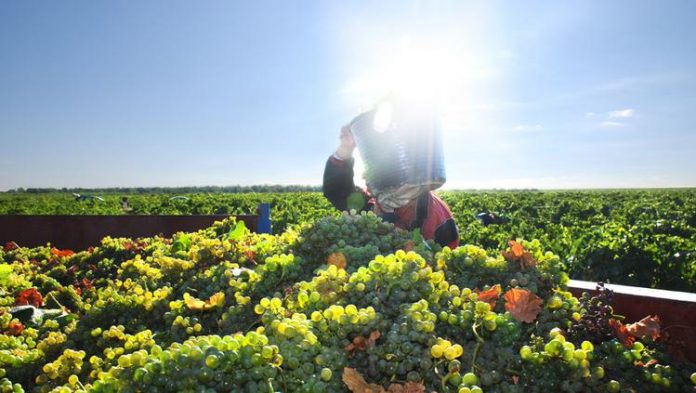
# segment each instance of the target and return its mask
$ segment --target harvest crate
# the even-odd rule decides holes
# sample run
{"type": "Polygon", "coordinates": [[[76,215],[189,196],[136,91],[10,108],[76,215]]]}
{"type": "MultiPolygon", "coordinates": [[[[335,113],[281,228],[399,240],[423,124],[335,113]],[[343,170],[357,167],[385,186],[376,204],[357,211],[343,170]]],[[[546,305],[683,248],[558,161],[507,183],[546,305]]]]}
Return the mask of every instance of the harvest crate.
{"type": "MultiPolygon", "coordinates": [[[[626,317],[625,323],[638,321],[647,315],[658,315],[661,322],[661,333],[671,353],[678,358],[685,358],[696,362],[696,294],[683,292],[671,291],[612,284],[605,284],[606,288],[615,292],[612,305],[615,312],[626,317]]],[[[597,283],[584,281],[570,280],[568,285],[570,292],[579,297],[584,291],[595,295],[597,283]]]]}
{"type": "MultiPolygon", "coordinates": [[[[42,246],[50,242],[54,247],[81,250],[98,244],[105,236],[134,238],[154,236],[159,234],[168,237],[179,231],[190,232],[209,227],[215,222],[230,217],[226,215],[121,215],[117,216],[95,215],[0,215],[0,245],[14,240],[19,246],[30,247],[42,246]]],[[[260,233],[271,233],[270,204],[261,204],[257,209],[257,214],[235,216],[237,220],[242,221],[252,231],[260,233]]]]}

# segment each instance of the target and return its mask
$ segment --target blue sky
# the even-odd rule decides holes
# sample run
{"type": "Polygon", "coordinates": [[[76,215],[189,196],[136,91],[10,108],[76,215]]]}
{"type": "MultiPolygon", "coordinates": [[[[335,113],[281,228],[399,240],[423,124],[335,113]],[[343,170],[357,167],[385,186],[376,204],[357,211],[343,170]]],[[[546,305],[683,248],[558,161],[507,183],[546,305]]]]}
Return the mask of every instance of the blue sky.
{"type": "Polygon", "coordinates": [[[406,1],[300,1],[215,2],[151,1],[8,1],[0,2],[0,190],[22,187],[81,187],[288,184],[320,184],[324,162],[337,143],[340,126],[391,90],[403,88],[437,97],[442,117],[449,188],[567,188],[696,186],[696,23],[696,1],[616,1],[522,2],[406,1]]]}

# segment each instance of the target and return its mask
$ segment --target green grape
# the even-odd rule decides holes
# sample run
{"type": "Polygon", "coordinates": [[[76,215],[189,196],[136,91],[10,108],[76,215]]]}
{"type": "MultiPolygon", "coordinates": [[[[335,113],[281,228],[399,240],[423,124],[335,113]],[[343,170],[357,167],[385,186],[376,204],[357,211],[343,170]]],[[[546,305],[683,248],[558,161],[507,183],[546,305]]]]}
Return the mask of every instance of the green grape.
{"type": "Polygon", "coordinates": [[[332,372],[331,369],[327,368],[322,368],[321,373],[320,375],[322,380],[327,381],[327,382],[331,380],[332,376],[332,372]]]}
{"type": "Polygon", "coordinates": [[[462,376],[462,381],[465,385],[472,386],[478,384],[478,378],[474,373],[470,372],[467,373],[462,376]]]}

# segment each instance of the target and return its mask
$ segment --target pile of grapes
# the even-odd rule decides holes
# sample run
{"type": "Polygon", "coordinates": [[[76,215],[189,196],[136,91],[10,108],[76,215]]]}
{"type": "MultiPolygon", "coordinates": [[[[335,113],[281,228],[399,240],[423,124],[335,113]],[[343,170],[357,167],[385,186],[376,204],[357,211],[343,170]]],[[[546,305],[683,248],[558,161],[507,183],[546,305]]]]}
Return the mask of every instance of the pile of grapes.
{"type": "Polygon", "coordinates": [[[335,392],[406,393],[429,392],[695,392],[696,366],[670,357],[660,336],[659,318],[651,315],[640,321],[625,321],[611,311],[611,292],[602,289],[596,297],[573,297],[566,289],[567,277],[557,256],[543,250],[539,241],[510,241],[509,248],[492,253],[471,244],[451,250],[423,240],[418,234],[399,230],[371,213],[344,213],[339,217],[329,217],[274,235],[248,233],[230,218],[196,233],[180,233],[170,238],[104,238],[100,246],[77,252],[49,247],[23,248],[11,243],[0,249],[0,392],[335,392]]]}

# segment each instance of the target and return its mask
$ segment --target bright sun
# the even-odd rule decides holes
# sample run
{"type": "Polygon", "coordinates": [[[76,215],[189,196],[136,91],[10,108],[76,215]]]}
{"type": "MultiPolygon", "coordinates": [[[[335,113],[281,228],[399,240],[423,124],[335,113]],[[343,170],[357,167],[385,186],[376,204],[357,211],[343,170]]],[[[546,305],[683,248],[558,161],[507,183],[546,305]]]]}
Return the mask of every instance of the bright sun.
{"type": "Polygon", "coordinates": [[[401,97],[417,99],[430,102],[439,106],[446,102],[457,101],[467,81],[480,76],[474,56],[465,54],[454,46],[449,46],[436,40],[417,40],[406,36],[398,40],[398,44],[391,45],[372,43],[372,56],[366,56],[368,65],[360,68],[367,70],[353,79],[347,84],[344,90],[354,100],[359,100],[362,109],[367,109],[372,106],[386,95],[395,94],[401,97]]]}

